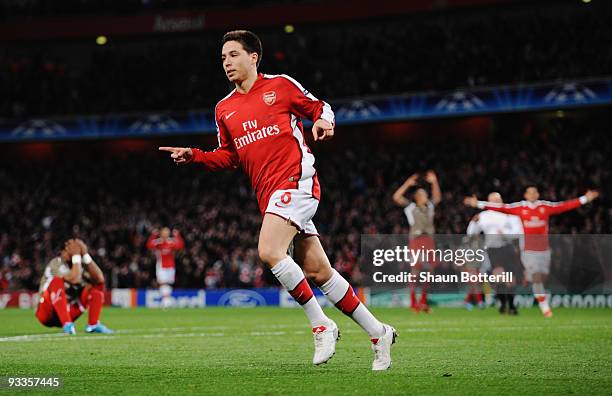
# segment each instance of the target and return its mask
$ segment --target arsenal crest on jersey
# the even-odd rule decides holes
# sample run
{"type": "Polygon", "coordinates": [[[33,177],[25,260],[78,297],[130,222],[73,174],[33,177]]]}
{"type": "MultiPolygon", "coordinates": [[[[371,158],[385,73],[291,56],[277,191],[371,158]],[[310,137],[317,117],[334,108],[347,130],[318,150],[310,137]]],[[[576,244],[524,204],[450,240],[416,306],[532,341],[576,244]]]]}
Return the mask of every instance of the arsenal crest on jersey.
{"type": "Polygon", "coordinates": [[[265,92],[263,95],[263,102],[270,106],[274,104],[276,99],[276,95],[275,91],[268,91],[270,92],[265,92]]]}

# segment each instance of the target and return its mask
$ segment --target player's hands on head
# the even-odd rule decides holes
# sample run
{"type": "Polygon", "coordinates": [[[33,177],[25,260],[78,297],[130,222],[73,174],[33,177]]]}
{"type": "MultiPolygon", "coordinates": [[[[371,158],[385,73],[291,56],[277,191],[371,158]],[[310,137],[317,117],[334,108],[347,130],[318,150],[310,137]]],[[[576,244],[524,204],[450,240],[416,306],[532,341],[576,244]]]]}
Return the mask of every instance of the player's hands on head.
{"type": "Polygon", "coordinates": [[[176,164],[187,164],[193,160],[193,152],[191,148],[185,147],[164,147],[166,146],[157,148],[161,151],[166,151],[171,153],[171,157],[176,164]]]}
{"type": "Polygon", "coordinates": [[[595,190],[586,190],[588,191],[584,194],[586,197],[588,202],[590,202],[599,197],[599,192],[595,190]]]}
{"type": "Polygon", "coordinates": [[[86,244],[81,239],[77,239],[74,241],[76,241],[80,248],[80,254],[83,255],[87,254],[88,252],[88,248],[86,244]]]}
{"type": "Polygon", "coordinates": [[[433,184],[437,183],[437,177],[436,173],[432,170],[428,170],[426,173],[425,178],[426,182],[433,184]]]}
{"type": "Polygon", "coordinates": [[[72,256],[77,255],[81,255],[81,247],[77,241],[76,239],[69,239],[69,240],[65,242],[64,250],[68,253],[68,255],[72,256]]]}
{"type": "Polygon", "coordinates": [[[467,197],[464,198],[464,205],[476,208],[478,204],[478,200],[476,196],[474,195],[467,197]]]}
{"type": "Polygon", "coordinates": [[[334,126],[329,122],[323,119],[318,119],[313,125],[312,130],[314,141],[322,141],[330,139],[334,136],[334,126]]]}

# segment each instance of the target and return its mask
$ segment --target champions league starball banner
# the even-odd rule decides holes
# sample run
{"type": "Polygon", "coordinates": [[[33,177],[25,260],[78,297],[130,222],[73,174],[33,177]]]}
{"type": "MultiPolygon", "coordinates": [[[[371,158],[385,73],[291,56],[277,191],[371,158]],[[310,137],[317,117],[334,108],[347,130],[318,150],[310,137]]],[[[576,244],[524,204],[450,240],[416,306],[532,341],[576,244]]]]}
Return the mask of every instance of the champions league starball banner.
{"type": "MultiPolygon", "coordinates": [[[[440,93],[417,93],[350,100],[331,100],[338,125],[448,117],[482,115],[499,113],[565,109],[612,104],[612,78],[580,81],[546,83],[530,85],[463,89],[440,93]]],[[[0,121],[0,141],[65,140],[72,139],[138,137],[216,133],[212,108],[179,113],[149,113],[49,119],[45,118],[36,118],[18,121],[0,121]]]]}

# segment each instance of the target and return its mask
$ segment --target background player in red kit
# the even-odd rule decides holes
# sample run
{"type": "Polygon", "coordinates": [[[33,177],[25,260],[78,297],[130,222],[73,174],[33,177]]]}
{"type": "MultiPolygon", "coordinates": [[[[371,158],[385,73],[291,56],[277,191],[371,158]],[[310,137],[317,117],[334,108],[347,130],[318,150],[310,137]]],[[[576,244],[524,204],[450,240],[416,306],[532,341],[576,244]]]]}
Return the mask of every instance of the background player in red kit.
{"type": "Polygon", "coordinates": [[[328,104],[316,98],[296,81],[288,76],[258,74],[257,70],[262,54],[261,42],[257,36],[247,31],[232,31],[223,36],[222,65],[228,79],[235,85],[235,89],[218,103],[215,110],[219,147],[210,153],[195,148],[159,147],[168,152],[177,164],[195,162],[212,171],[242,167],[249,177],[256,194],[263,219],[259,237],[258,249],[261,260],[267,264],[280,282],[303,308],[312,326],[315,346],[314,364],[326,363],[334,354],[339,332],[335,323],[324,314],[304,276],[304,271],[335,306],[358,323],[370,336],[375,354],[372,370],[385,370],[391,366],[390,348],[396,337],[395,329],[378,321],[359,300],[346,280],[332,268],[320,242],[312,219],[317,209],[321,193],[317,173],[314,167],[314,157],[305,141],[302,118],[310,119],[314,122],[312,130],[315,141],[324,141],[334,135],[334,114],[328,104]],[[287,253],[288,247],[293,241],[295,262],[287,253]]]}
{"type": "Polygon", "coordinates": [[[104,278],[102,272],[89,254],[87,246],[80,239],[70,239],[66,243],[59,256],[51,260],[46,267],[40,283],[40,297],[35,315],[42,324],[49,327],[63,327],[64,333],[72,335],[76,333],[74,322],[87,308],[88,311],[88,324],[85,330],[89,333],[101,333],[108,334],[113,332],[99,321],[104,300],[104,278]]]}
{"type": "Polygon", "coordinates": [[[525,201],[508,204],[480,201],[474,196],[465,198],[464,203],[469,206],[477,208],[491,210],[513,215],[519,216],[523,225],[524,237],[521,255],[521,259],[524,267],[527,280],[531,282],[534,295],[544,316],[551,317],[552,313],[545,292],[544,283],[549,272],[551,257],[548,238],[548,221],[550,216],[562,213],[579,207],[590,202],[598,197],[599,193],[596,191],[588,190],[582,197],[562,202],[539,201],[539,191],[535,185],[530,185],[525,188],[524,195],[525,201]]]}
{"type": "Polygon", "coordinates": [[[177,251],[184,248],[184,242],[178,230],[173,230],[171,237],[170,228],[164,227],[160,232],[155,229],[149,238],[146,245],[148,249],[154,251],[156,258],[156,277],[162,299],[162,307],[166,308],[170,306],[171,300],[172,288],[175,281],[175,255],[177,251]]]}

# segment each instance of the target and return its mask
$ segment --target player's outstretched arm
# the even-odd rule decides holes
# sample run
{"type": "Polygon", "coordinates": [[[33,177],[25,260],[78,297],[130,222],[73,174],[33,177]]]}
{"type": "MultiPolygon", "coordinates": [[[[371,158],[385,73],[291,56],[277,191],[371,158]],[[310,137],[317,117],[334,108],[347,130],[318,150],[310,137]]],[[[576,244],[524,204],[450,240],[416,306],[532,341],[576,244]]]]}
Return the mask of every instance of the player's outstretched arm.
{"type": "Polygon", "coordinates": [[[587,190],[587,192],[582,196],[578,198],[566,201],[560,202],[546,202],[545,204],[548,208],[549,214],[554,215],[563,213],[577,208],[582,205],[586,205],[594,200],[599,196],[599,192],[594,190],[587,190]]]}
{"type": "Polygon", "coordinates": [[[170,156],[176,164],[186,164],[192,162],[194,157],[192,149],[187,147],[170,147],[165,146],[157,148],[161,151],[165,151],[170,153],[170,156]]]}
{"type": "Polygon", "coordinates": [[[405,196],[406,191],[411,187],[415,185],[419,175],[416,173],[406,179],[406,181],[393,193],[392,198],[393,202],[400,207],[404,207],[409,206],[410,202],[405,196]]]}
{"type": "Polygon", "coordinates": [[[432,170],[427,171],[427,172],[425,176],[425,180],[429,183],[431,184],[432,192],[432,200],[435,205],[439,204],[441,202],[442,196],[436,173],[432,170]]]}
{"type": "Polygon", "coordinates": [[[159,151],[165,151],[170,153],[172,158],[177,165],[187,164],[192,162],[203,164],[209,171],[216,171],[226,169],[236,169],[239,165],[239,158],[228,133],[217,115],[216,122],[218,133],[219,146],[214,151],[203,151],[197,148],[179,147],[159,147],[159,151]]]}
{"type": "Polygon", "coordinates": [[[484,201],[479,201],[475,195],[464,197],[464,205],[475,208],[482,209],[491,210],[507,214],[515,215],[519,215],[522,207],[521,203],[506,204],[484,201]]]}

